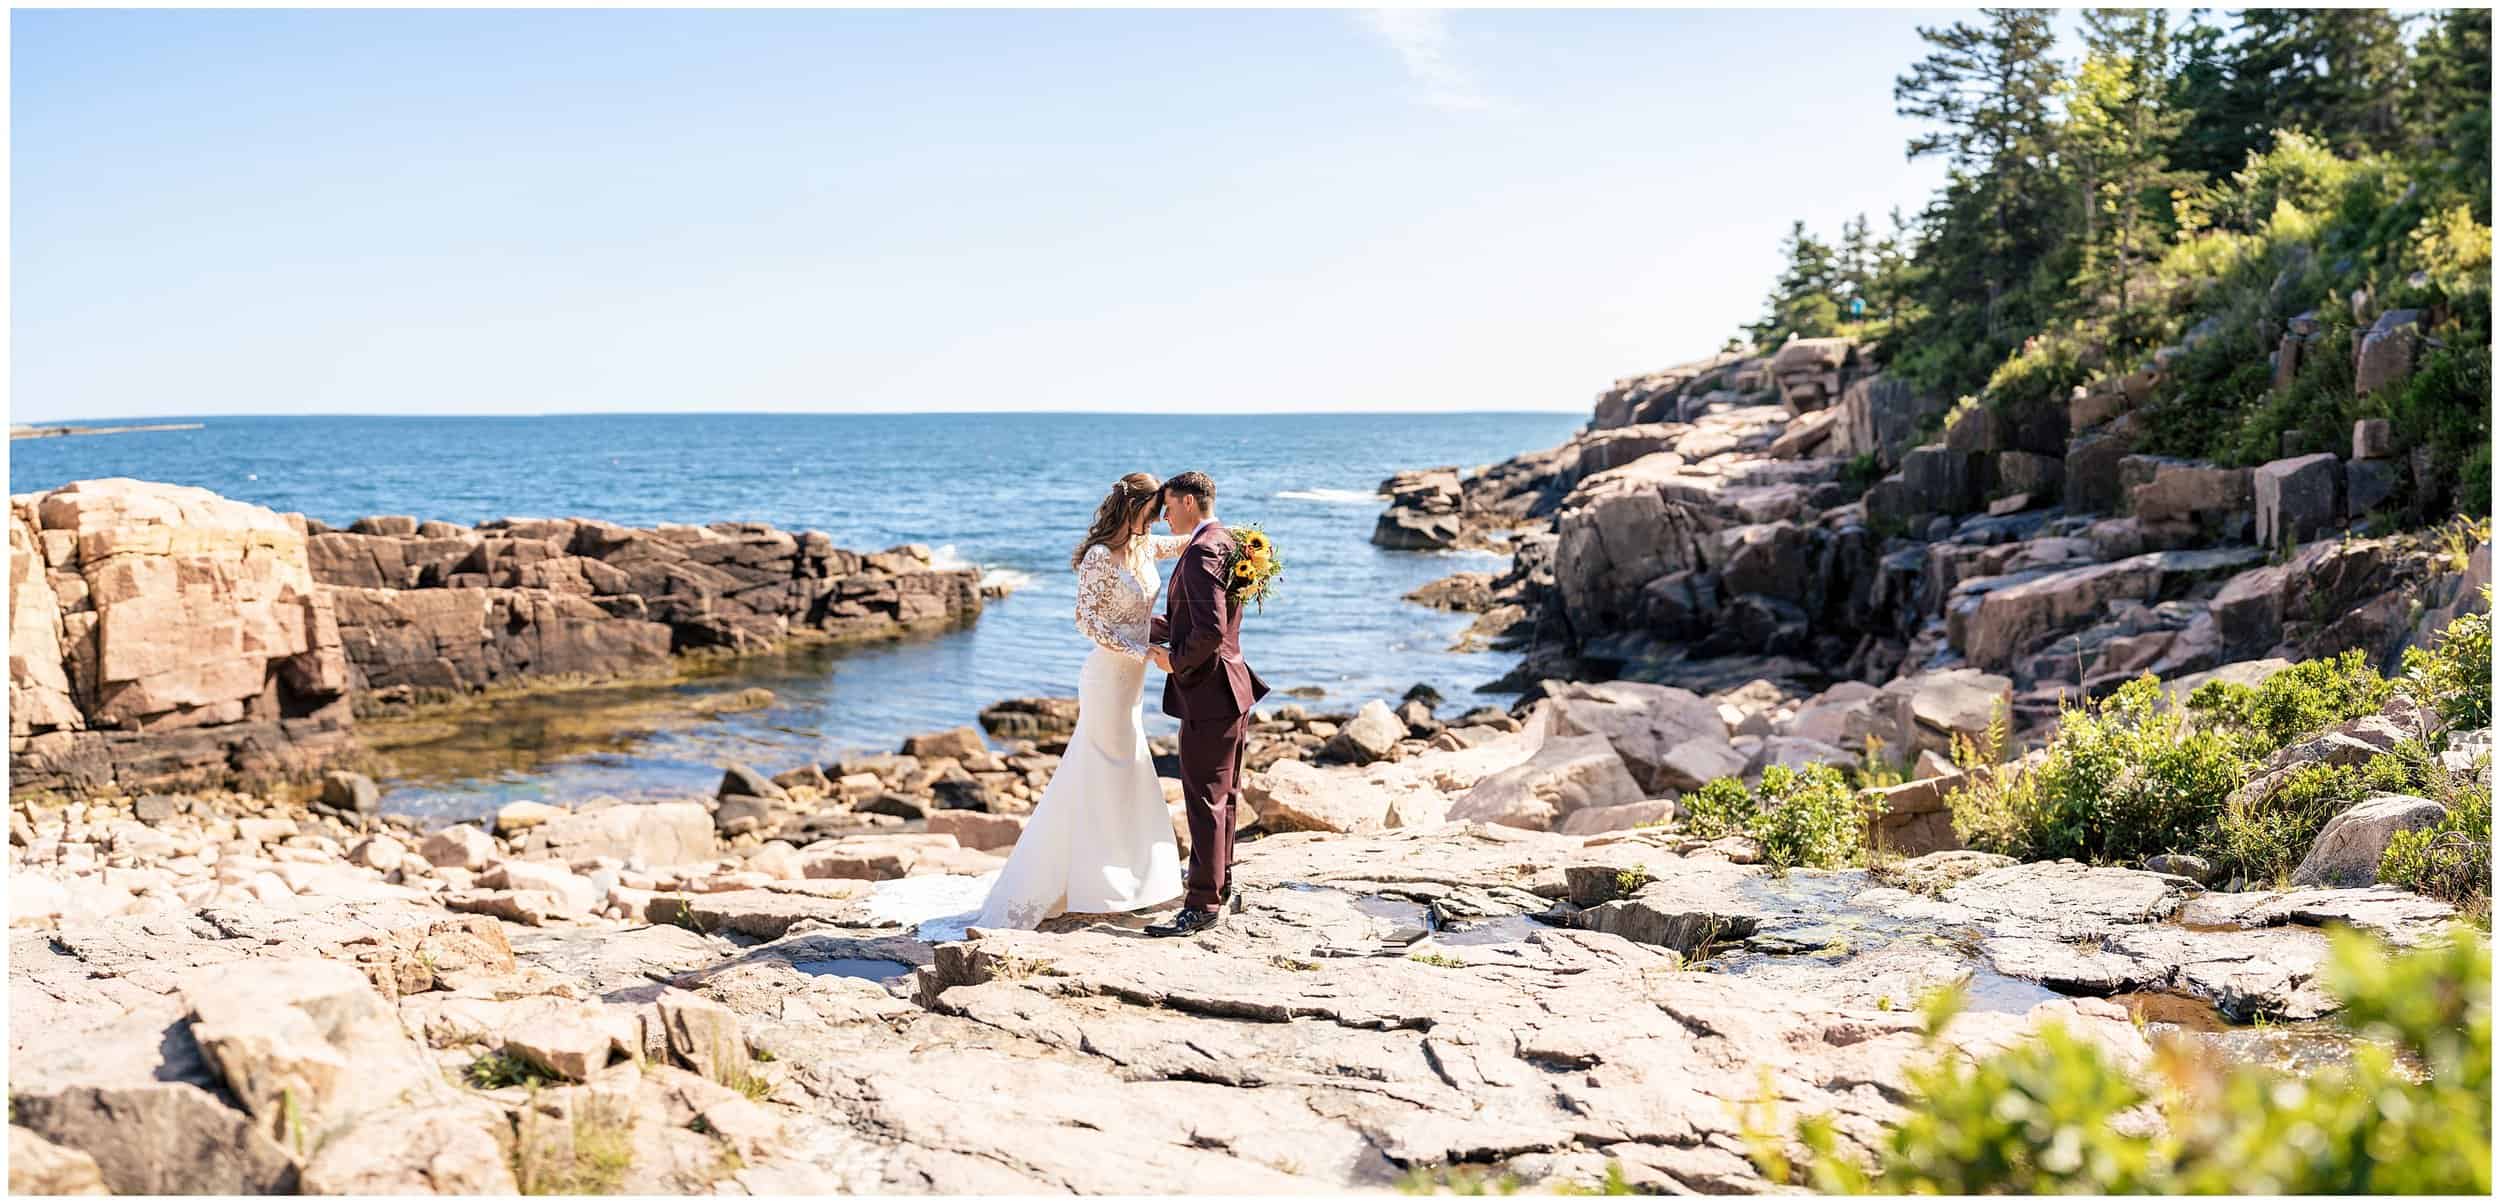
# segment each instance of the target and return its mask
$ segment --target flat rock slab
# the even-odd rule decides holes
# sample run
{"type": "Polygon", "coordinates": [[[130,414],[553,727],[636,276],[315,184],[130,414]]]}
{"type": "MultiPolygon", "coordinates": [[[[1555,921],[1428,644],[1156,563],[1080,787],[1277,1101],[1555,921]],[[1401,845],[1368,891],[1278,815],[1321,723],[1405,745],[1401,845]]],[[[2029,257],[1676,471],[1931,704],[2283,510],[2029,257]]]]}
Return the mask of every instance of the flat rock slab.
{"type": "Polygon", "coordinates": [[[707,936],[674,925],[650,925],[622,930],[506,928],[516,958],[583,984],[591,994],[601,995],[658,982],[738,956],[738,946],[722,936],[707,936]]]}
{"type": "Polygon", "coordinates": [[[2459,917],[2453,906],[2391,886],[2375,886],[2366,888],[2320,889],[2204,895],[2191,901],[2180,913],[2181,923],[2198,928],[2253,928],[2293,924],[2320,927],[2339,924],[2351,926],[2398,945],[2414,946],[2438,939],[2459,917]]]}

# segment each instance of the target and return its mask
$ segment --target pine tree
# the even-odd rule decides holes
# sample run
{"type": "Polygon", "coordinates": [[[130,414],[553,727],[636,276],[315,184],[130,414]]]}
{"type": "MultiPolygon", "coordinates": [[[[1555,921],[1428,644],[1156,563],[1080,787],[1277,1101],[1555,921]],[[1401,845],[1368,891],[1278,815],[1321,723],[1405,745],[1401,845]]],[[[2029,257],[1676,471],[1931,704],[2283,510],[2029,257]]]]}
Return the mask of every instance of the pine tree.
{"type": "MultiPolygon", "coordinates": [[[[2028,304],[2009,305],[2009,292],[2060,244],[2064,196],[2058,187],[2052,106],[2061,77],[2053,50],[2052,9],[1984,9],[1979,21],[1918,30],[1931,52],[1895,81],[1896,111],[1934,124],[1907,147],[1911,158],[1943,156],[1951,167],[1950,182],[1927,218],[1930,235],[1921,248],[1929,268],[1923,297],[1931,313],[1953,316],[1977,307],[1981,339],[2001,354],[2014,332],[2029,324],[2028,304]]],[[[1974,356],[1933,384],[1964,388],[1993,356],[1986,347],[1973,347],[1974,356]]]]}
{"type": "Polygon", "coordinates": [[[1764,318],[1747,328],[1756,346],[1776,347],[1788,336],[1819,337],[1838,333],[1841,317],[1837,293],[1840,277],[1838,259],[1831,246],[1812,236],[1802,220],[1794,222],[1790,233],[1780,247],[1786,265],[1766,300],[1764,318]]]}
{"type": "Polygon", "coordinates": [[[2114,291],[2121,312],[2134,304],[2133,284],[2141,265],[2156,257],[2171,220],[2171,191],[2197,182],[2196,174],[2170,168],[2165,151],[2185,127],[2187,116],[2172,105],[2175,56],[2169,12],[2157,9],[2093,9],[2084,14],[2086,55],[2070,88],[2064,144],[2084,187],[2086,221],[2083,240],[2083,282],[2096,289],[2114,291]]]}
{"type": "Polygon", "coordinates": [[[1836,294],[1846,320],[1855,321],[1871,316],[1876,267],[1876,247],[1866,215],[1862,213],[1843,223],[1840,243],[1836,258],[1836,294]]]}
{"type": "Polygon", "coordinates": [[[2171,107],[2186,117],[2168,152],[2170,163],[2202,178],[2224,178],[2244,165],[2248,153],[2272,135],[2263,94],[2237,85],[2239,51],[2231,41],[2233,30],[2205,21],[2203,9],[2190,10],[2172,39],[2176,60],[2168,101],[2171,107]]]}
{"type": "Polygon", "coordinates": [[[2492,86],[2491,11],[2487,9],[2451,9],[2434,19],[2415,47],[2413,83],[2404,112],[2409,155],[2425,163],[2431,175],[2466,197],[2478,222],[2491,223],[2491,118],[2492,86]]]}

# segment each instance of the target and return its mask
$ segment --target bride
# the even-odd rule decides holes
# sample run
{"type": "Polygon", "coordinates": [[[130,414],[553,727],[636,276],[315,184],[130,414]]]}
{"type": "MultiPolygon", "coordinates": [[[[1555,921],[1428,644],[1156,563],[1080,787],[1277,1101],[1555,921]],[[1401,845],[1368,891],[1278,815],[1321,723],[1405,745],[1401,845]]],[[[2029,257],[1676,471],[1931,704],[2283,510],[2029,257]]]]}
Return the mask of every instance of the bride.
{"type": "Polygon", "coordinates": [[[1142,684],[1149,657],[1150,618],[1160,585],[1152,561],[1178,556],[1188,542],[1185,536],[1156,537],[1147,532],[1161,510],[1160,483],[1150,473],[1132,473],[1115,482],[1071,558],[1079,579],[1075,626],[1095,645],[1081,668],[1076,732],[974,923],[976,927],[1030,929],[1059,913],[1109,913],[1156,906],[1182,894],[1183,884],[1174,832],[1148,749],[1142,721],[1142,684]]]}

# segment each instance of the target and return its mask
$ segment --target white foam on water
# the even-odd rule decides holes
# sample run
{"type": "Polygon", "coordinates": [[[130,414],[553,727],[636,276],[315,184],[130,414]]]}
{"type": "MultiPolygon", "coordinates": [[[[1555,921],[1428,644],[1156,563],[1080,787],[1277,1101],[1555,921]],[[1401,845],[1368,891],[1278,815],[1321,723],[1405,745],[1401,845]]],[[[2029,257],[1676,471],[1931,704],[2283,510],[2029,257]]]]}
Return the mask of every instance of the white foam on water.
{"type": "Polygon", "coordinates": [[[1281,500],[1311,501],[1331,504],[1352,505],[1376,505],[1385,500],[1382,494],[1372,491],[1325,488],[1281,491],[1274,496],[1281,500]]]}
{"type": "Polygon", "coordinates": [[[979,583],[981,589],[988,592],[1012,593],[1030,586],[1034,580],[1032,574],[1019,570],[1004,568],[991,568],[984,572],[979,583]]]}
{"type": "Polygon", "coordinates": [[[931,941],[961,940],[979,912],[998,874],[994,871],[976,876],[954,875],[924,875],[876,882],[865,901],[865,911],[873,922],[897,924],[911,928],[919,939],[931,941]]]}
{"type": "Polygon", "coordinates": [[[974,569],[979,567],[963,557],[955,545],[950,543],[938,546],[931,551],[931,567],[938,570],[963,570],[974,569]]]}

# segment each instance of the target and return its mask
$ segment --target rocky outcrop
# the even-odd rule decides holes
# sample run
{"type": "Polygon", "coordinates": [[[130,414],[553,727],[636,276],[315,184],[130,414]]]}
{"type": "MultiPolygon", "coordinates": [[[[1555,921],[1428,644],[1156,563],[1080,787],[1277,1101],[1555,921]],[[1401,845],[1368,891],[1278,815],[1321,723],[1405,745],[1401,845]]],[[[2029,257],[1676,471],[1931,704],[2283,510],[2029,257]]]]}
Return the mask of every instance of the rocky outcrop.
{"type": "Polygon", "coordinates": [[[352,674],[331,599],[310,568],[301,520],[190,488],[111,478],[11,499],[11,791],[88,791],[302,774],[347,744],[352,674]]]}
{"type": "Polygon", "coordinates": [[[354,708],[553,676],[611,677],[664,669],[673,654],[706,649],[753,650],[787,639],[865,639],[968,621],[982,605],[974,571],[937,568],[927,549],[913,546],[864,555],[835,548],[822,533],[787,534],[756,523],[633,529],[587,520],[503,520],[469,528],[402,517],[365,518],[345,532],[182,486],[112,478],[12,498],[10,603],[12,790],[79,793],[305,777],[350,746],[354,708]]]}
{"type": "Polygon", "coordinates": [[[820,532],[787,533],[756,522],[631,528],[587,519],[502,519],[469,528],[363,520],[346,531],[319,530],[308,538],[314,573],[339,599],[341,632],[360,691],[471,690],[530,677],[561,675],[611,676],[663,666],[670,654],[702,650],[757,651],[794,639],[841,641],[876,638],[951,625],[976,617],[982,606],[976,571],[938,567],[926,546],[910,545],[867,554],[838,549],[820,532]]]}

